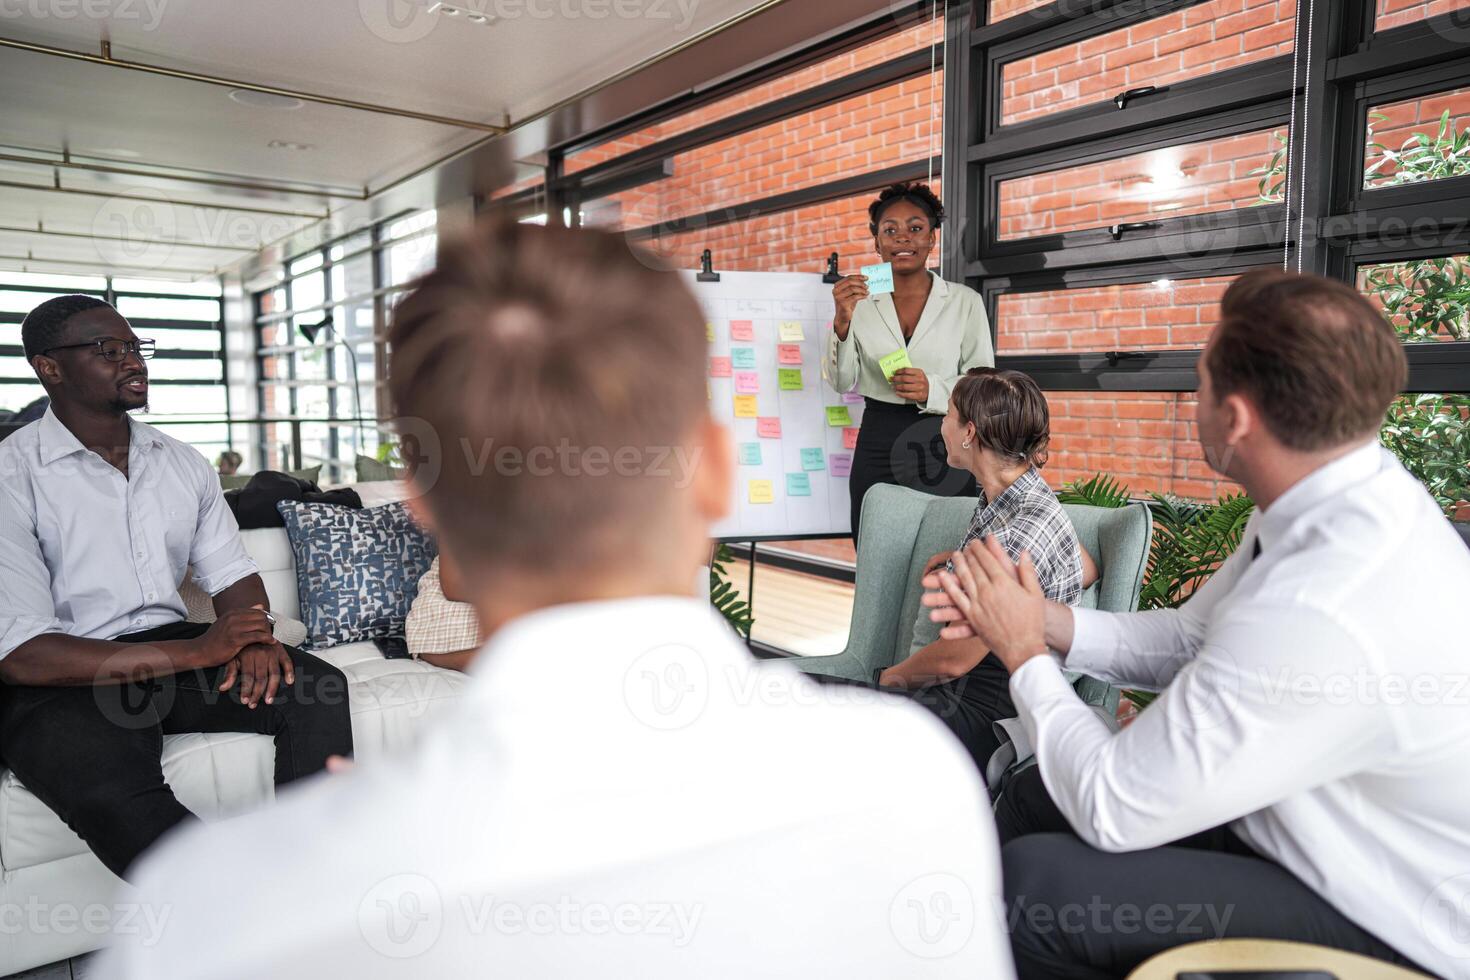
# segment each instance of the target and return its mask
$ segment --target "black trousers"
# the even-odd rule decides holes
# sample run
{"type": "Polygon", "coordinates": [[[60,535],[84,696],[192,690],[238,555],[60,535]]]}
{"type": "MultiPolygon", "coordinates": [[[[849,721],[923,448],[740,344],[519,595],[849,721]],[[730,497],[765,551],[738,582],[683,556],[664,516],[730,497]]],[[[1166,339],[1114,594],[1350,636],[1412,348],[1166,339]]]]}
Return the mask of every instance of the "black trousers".
{"type": "Polygon", "coordinates": [[[968,674],[953,681],[911,689],[879,687],[875,677],[870,684],[818,674],[807,675],[821,683],[855,685],[872,687],[919,703],[936,715],[960,742],[975,763],[983,779],[989,758],[1000,747],[992,726],[996,720],[1015,717],[1017,713],[1009,693],[1009,672],[992,653],[968,674]]]}
{"type": "Polygon", "coordinates": [[[899,405],[865,398],[864,414],[859,432],[849,482],[851,517],[854,542],[858,536],[863,497],[872,486],[882,483],[899,485],[941,496],[977,496],[978,490],[972,473],[948,467],[946,452],[940,430],[942,416],[922,413],[915,404],[899,405]]]}
{"type": "Polygon", "coordinates": [[[1292,874],[1256,852],[1225,826],[1158,848],[1122,854],[1099,852],[1077,837],[1047,792],[1035,766],[1013,778],[996,805],[996,818],[1001,841],[1006,914],[1019,978],[1096,979],[1122,977],[1154,954],[1177,946],[1210,939],[1247,938],[1297,941],[1333,947],[1419,970],[1423,970],[1345,916],[1292,874]]]}
{"type": "MultiPolygon", "coordinates": [[[[90,687],[37,687],[0,685],[0,757],[24,785],[65,821],[111,871],[123,878],[135,859],[169,829],[193,816],[176,798],[165,781],[161,766],[162,735],[194,732],[241,732],[273,735],[275,742],[275,783],[279,786],[322,769],[329,755],[351,755],[352,737],[346,678],[335,666],[288,646],[295,665],[293,685],[282,684],[272,703],[250,709],[238,700],[239,681],[226,693],[217,691],[224,667],[188,671],[144,682],[90,687]]],[[[149,642],[197,638],[209,624],[177,623],[117,638],[121,642],[149,642]]]]}

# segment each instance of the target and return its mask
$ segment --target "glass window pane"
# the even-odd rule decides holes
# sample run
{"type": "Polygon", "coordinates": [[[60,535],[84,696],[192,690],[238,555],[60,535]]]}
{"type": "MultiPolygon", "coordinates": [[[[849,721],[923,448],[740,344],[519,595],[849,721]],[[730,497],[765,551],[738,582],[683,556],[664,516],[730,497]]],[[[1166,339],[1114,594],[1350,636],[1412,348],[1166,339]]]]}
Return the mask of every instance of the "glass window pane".
{"type": "Polygon", "coordinates": [[[325,301],[325,279],[323,274],[319,271],[291,280],[290,285],[290,297],[292,310],[300,311],[320,307],[325,301]]]}
{"type": "Polygon", "coordinates": [[[260,326],[260,347],[277,347],[289,345],[297,342],[290,319],[274,321],[260,326]]]}
{"type": "Polygon", "coordinates": [[[430,233],[386,248],[386,263],[387,285],[394,286],[410,282],[433,268],[437,245],[437,235],[430,233]]]}
{"type": "Polygon", "coordinates": [[[61,292],[102,292],[106,287],[106,278],[101,276],[57,275],[52,274],[19,272],[7,270],[0,274],[0,284],[9,284],[48,288],[53,288],[61,292]]]}
{"type": "Polygon", "coordinates": [[[384,233],[383,238],[384,242],[396,240],[415,233],[424,231],[435,227],[437,222],[437,212],[431,209],[391,222],[384,233]]]}
{"type": "Polygon", "coordinates": [[[1363,187],[1367,189],[1436,180],[1470,174],[1470,87],[1404,101],[1370,107],[1368,111],[1368,136],[1365,150],[1363,187]]]}
{"type": "MultiPolygon", "coordinates": [[[[1457,10],[1470,9],[1470,0],[1376,0],[1375,23],[1373,28],[1377,31],[1383,31],[1457,10]]],[[[1458,33],[1459,39],[1464,40],[1464,33],[1458,33]]],[[[1463,31],[1463,23],[1457,26],[1463,31]]]]}
{"type": "Polygon", "coordinates": [[[1047,391],[1051,423],[1051,456],[1042,473],[1053,488],[1102,473],[1118,479],[1137,497],[1153,492],[1170,493],[1187,498],[1212,500],[1220,494],[1239,492],[1240,487],[1222,478],[1206,465],[1199,445],[1196,421],[1197,396],[1193,393],[1047,391]]]}
{"type": "Polygon", "coordinates": [[[12,290],[7,290],[0,286],[0,312],[5,312],[25,314],[50,299],[69,294],[66,290],[54,292],[39,292],[12,290]]]}
{"type": "Polygon", "coordinates": [[[148,363],[149,377],[156,380],[189,380],[223,382],[223,363],[217,359],[177,359],[155,358],[148,363]]]}
{"type": "Polygon", "coordinates": [[[39,383],[0,383],[0,409],[15,412],[20,410],[45,394],[39,383]]]}
{"type": "Polygon", "coordinates": [[[302,417],[326,419],[332,417],[329,402],[328,388],[324,386],[309,385],[296,388],[297,407],[296,414],[302,417]]]}
{"type": "Polygon", "coordinates": [[[1421,482],[1448,516],[1458,520],[1470,520],[1470,394],[1404,394],[1390,406],[1379,438],[1421,482]]]}
{"type": "Polygon", "coordinates": [[[130,320],[139,319],[162,319],[195,320],[207,323],[218,323],[221,318],[221,303],[215,299],[182,299],[147,297],[125,297],[118,297],[117,311],[130,320]]]}
{"type": "MultiPolygon", "coordinates": [[[[565,171],[570,174],[621,156],[631,151],[720,120],[835,79],[847,76],[900,56],[942,41],[942,25],[932,20],[925,20],[896,33],[784,76],[739,92],[718,101],[645,128],[569,154],[565,160],[565,171]]],[[[808,114],[789,120],[794,129],[807,124],[808,114]]]]}
{"type": "Polygon", "coordinates": [[[998,239],[1002,241],[1106,227],[1119,223],[1227,211],[1275,201],[1272,189],[1277,183],[1275,152],[1286,144],[1285,127],[1159,149],[1105,161],[1004,180],[1000,182],[998,239]]]}
{"type": "Polygon", "coordinates": [[[370,293],[373,289],[373,258],[371,254],[362,254],[332,266],[330,274],[331,278],[332,295],[335,302],[345,298],[370,293]]]}
{"type": "Polygon", "coordinates": [[[206,279],[190,282],[167,280],[157,280],[114,278],[112,287],[119,292],[161,293],[188,296],[217,297],[221,295],[221,285],[217,279],[206,279]]]}
{"type": "Polygon", "coordinates": [[[1360,266],[1358,270],[1358,288],[1380,307],[1405,342],[1470,341],[1470,255],[1457,255],[1404,262],[1360,266]]]}
{"type": "MultiPolygon", "coordinates": [[[[1296,0],[1213,0],[1006,64],[1002,69],[1002,125],[1024,122],[1069,109],[1096,104],[1134,87],[1168,85],[1290,53],[1293,48],[1296,0]]],[[[1122,9],[1136,9],[1136,5],[1123,5],[1122,9]]]]}
{"type": "Polygon", "coordinates": [[[317,249],[293,260],[288,265],[288,275],[295,276],[320,268],[325,260],[322,250],[317,249]]]}
{"type": "Polygon", "coordinates": [[[222,385],[155,385],[149,389],[149,412],[160,416],[177,415],[197,416],[203,414],[224,416],[226,409],[226,391],[222,385]]]}
{"type": "Polygon", "coordinates": [[[222,338],[219,329],[212,327],[206,327],[196,330],[158,328],[144,321],[133,324],[138,336],[155,339],[160,349],[175,350],[198,350],[217,351],[221,349],[222,338]]]}
{"type": "Polygon", "coordinates": [[[1039,354],[1077,351],[1201,349],[1219,318],[1219,300],[1234,277],[1226,277],[1163,279],[1150,282],[1007,294],[999,296],[996,309],[998,352],[1002,354],[1039,354]]]}
{"type": "Polygon", "coordinates": [[[1051,5],[1056,0],[988,0],[988,10],[986,22],[991,25],[1021,14],[1043,7],[1051,5]]]}

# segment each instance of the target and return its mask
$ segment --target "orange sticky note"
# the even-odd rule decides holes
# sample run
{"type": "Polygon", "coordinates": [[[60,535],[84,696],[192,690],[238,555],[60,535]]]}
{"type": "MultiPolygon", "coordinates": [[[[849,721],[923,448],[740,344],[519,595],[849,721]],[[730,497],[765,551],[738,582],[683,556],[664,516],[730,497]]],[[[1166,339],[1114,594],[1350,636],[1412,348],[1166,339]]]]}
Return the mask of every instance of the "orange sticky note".
{"type": "Polygon", "coordinates": [[[754,328],[753,321],[747,320],[732,320],[730,323],[730,329],[731,339],[735,341],[754,341],[754,328]]]}
{"type": "Polygon", "coordinates": [[[856,427],[847,427],[843,429],[843,446],[847,449],[852,449],[856,448],[858,436],[860,430],[856,427]]]}
{"type": "Polygon", "coordinates": [[[778,344],[777,348],[778,354],[778,363],[784,365],[799,365],[803,364],[801,346],[796,344],[778,344]]]}
{"type": "Polygon", "coordinates": [[[735,395],[734,400],[734,414],[736,418],[758,418],[757,399],[756,395],[735,395]]]}
{"type": "Polygon", "coordinates": [[[777,417],[759,417],[757,423],[757,436],[761,438],[781,438],[781,419],[777,417]]]}

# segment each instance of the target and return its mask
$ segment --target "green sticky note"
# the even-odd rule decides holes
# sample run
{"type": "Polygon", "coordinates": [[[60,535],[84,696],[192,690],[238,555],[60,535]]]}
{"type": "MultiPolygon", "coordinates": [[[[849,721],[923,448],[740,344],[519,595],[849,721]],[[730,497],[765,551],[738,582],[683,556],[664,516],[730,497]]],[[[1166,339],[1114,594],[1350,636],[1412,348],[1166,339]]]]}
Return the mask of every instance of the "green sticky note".
{"type": "Polygon", "coordinates": [[[796,391],[803,390],[803,381],[801,368],[780,368],[778,372],[778,382],[779,390],[788,391],[796,391]]]}
{"type": "Polygon", "coordinates": [[[802,467],[806,471],[819,471],[825,469],[824,451],[820,448],[802,448],[800,452],[802,467]]]}
{"type": "Polygon", "coordinates": [[[879,359],[879,365],[886,379],[891,381],[893,376],[899,369],[911,367],[912,365],[906,348],[901,348],[879,359]]]}
{"type": "Polygon", "coordinates": [[[744,442],[739,444],[739,465],[746,466],[761,465],[762,461],[761,445],[757,442],[744,442]]]}
{"type": "Polygon", "coordinates": [[[788,496],[811,496],[811,487],[809,475],[804,472],[786,474],[786,490],[788,496]]]}
{"type": "Polygon", "coordinates": [[[848,406],[844,405],[826,406],[826,415],[828,427],[844,427],[853,425],[848,406]]]}
{"type": "Polygon", "coordinates": [[[730,352],[733,368],[738,369],[754,369],[756,366],[755,349],[750,347],[732,347],[730,352]]]}

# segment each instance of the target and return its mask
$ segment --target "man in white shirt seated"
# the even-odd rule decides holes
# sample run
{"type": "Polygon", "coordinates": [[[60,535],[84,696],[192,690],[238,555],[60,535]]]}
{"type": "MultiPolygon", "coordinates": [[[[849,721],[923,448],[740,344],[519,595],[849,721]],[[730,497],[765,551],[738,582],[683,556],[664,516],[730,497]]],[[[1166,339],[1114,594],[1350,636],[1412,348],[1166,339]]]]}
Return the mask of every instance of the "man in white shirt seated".
{"type": "Polygon", "coordinates": [[[1238,551],[1179,609],[1114,615],[1045,602],[1027,560],[1018,568],[989,542],[972,545],[953,575],[936,575],[926,600],[951,636],[980,636],[1011,670],[1011,689],[1040,765],[1007,788],[997,809],[1014,952],[1021,977],[1118,977],[1158,951],[1202,938],[1247,937],[1314,942],[1456,978],[1470,977],[1470,780],[1466,780],[1470,555],[1426,490],[1376,440],[1385,409],[1406,381],[1405,357],[1391,328],[1367,301],[1344,283],[1262,269],[1241,277],[1222,298],[1222,316],[1199,362],[1198,434],[1206,458],[1221,475],[1239,482],[1258,504],[1238,551]],[[1076,698],[1060,672],[1063,665],[1119,684],[1163,692],[1132,724],[1114,735],[1076,698]]]}
{"type": "Polygon", "coordinates": [[[472,659],[464,698],[409,751],[304,788],[267,811],[174,838],[143,864],[139,900],[172,910],[161,942],[114,947],[110,977],[273,977],[904,977],[1007,978],[1013,975],[999,911],[998,848],[984,788],[965,752],[925,709],[871,690],[825,690],[794,671],[764,672],[691,581],[710,553],[709,527],[729,509],[734,471],[730,434],[708,413],[704,314],[683,282],[614,234],[509,224],[442,247],[437,266],[394,311],[391,396],[419,437],[411,484],[488,642],[472,659]],[[217,858],[221,852],[267,857],[268,874],[242,873],[221,889],[217,858]]]}
{"type": "Polygon", "coordinates": [[[252,732],[276,736],[275,782],[279,785],[320,770],[329,756],[350,753],[352,744],[345,678],[336,668],[275,641],[264,585],[242,543],[213,468],[198,451],[127,414],[147,406],[151,340],[139,340],[119,312],[96,297],[73,295],[48,299],[22,322],[23,350],[52,401],[44,416],[0,442],[0,760],[79,835],[112,872],[125,876],[136,857],[166,831],[192,816],[165,783],[160,761],[161,735],[188,732],[252,732]],[[198,584],[213,596],[216,624],[187,623],[178,588],[189,565],[198,584]]]}

